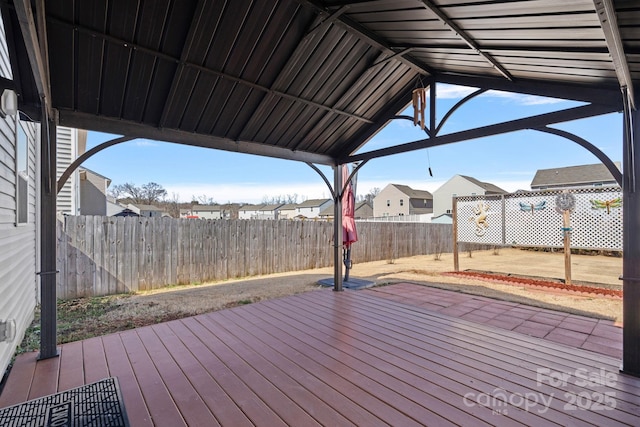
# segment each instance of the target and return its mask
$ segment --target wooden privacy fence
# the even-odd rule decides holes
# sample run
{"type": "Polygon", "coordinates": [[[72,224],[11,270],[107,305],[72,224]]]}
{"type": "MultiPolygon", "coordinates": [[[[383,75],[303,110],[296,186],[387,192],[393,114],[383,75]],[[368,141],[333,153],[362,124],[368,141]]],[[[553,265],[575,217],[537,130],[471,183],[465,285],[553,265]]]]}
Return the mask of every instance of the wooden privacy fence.
{"type": "MultiPolygon", "coordinates": [[[[184,284],[325,267],[333,265],[333,224],[319,221],[261,220],[223,220],[82,216],[68,216],[58,223],[58,297],[63,298],[103,295],[153,289],[173,284],[184,284]]],[[[352,259],[356,263],[452,251],[452,226],[444,224],[404,223],[366,223],[358,222],[359,241],[352,246],[352,259]]]]}

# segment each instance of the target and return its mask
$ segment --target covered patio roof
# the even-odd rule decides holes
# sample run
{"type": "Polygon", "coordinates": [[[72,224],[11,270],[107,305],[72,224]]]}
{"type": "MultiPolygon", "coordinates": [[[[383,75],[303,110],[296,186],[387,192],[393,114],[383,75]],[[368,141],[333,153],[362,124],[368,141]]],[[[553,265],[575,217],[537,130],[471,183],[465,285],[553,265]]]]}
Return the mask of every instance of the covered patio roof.
{"type": "Polygon", "coordinates": [[[194,0],[69,2],[65,0],[35,1],[6,2],[3,8],[21,106],[38,117],[41,98],[58,113],[60,125],[235,151],[328,164],[347,159],[411,101],[413,89],[438,82],[577,100],[609,106],[596,112],[622,111],[621,87],[628,87],[630,100],[634,103],[634,83],[640,76],[640,6],[634,1],[595,0],[471,1],[448,0],[304,1],[239,1],[229,2],[194,0]]]}
{"type": "MultiPolygon", "coordinates": [[[[53,337],[49,328],[43,328],[44,357],[55,355],[55,195],[55,131],[55,124],[151,139],[334,166],[335,212],[340,213],[341,164],[522,129],[536,129],[568,137],[595,152],[588,142],[547,126],[557,123],[624,110],[625,268],[625,371],[640,375],[640,289],[640,242],[628,237],[638,228],[633,218],[640,218],[640,201],[635,192],[635,177],[640,171],[633,149],[640,121],[636,106],[637,83],[640,79],[640,5],[634,0],[370,0],[282,0],[238,1],[186,0],[131,1],[3,0],[1,4],[14,80],[1,82],[18,91],[20,109],[45,124],[42,142],[42,260],[43,318],[53,321],[53,337]],[[441,136],[435,117],[435,82],[582,101],[585,106],[441,136]],[[430,114],[426,128],[429,138],[371,152],[359,152],[363,145],[411,102],[414,88],[430,88],[430,114]]],[[[339,248],[336,243],[336,289],[339,289],[339,248]]],[[[336,231],[341,225],[337,214],[336,231]]]]}

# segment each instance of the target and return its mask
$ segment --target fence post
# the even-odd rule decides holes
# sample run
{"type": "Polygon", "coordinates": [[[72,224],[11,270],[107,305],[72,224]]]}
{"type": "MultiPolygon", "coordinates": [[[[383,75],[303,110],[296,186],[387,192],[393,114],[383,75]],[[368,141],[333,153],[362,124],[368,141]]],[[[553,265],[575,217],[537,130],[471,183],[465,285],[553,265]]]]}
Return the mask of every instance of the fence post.
{"type": "Polygon", "coordinates": [[[453,197],[452,204],[452,220],[453,242],[453,251],[454,267],[454,271],[459,271],[459,262],[458,245],[457,236],[458,232],[457,213],[457,197],[453,197]]]}

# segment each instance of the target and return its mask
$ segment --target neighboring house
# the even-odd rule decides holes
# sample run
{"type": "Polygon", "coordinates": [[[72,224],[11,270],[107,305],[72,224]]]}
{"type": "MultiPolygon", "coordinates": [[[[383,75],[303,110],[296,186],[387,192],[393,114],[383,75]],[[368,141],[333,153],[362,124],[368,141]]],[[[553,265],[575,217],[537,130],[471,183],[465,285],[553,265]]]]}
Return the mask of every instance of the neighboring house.
{"type": "Polygon", "coordinates": [[[373,217],[417,215],[433,213],[433,197],[430,192],[423,190],[416,190],[406,185],[394,184],[389,184],[373,199],[373,217]]]}
{"type": "Polygon", "coordinates": [[[445,213],[431,219],[431,223],[444,224],[452,224],[453,222],[452,218],[452,214],[449,213],[445,213]]]}
{"type": "Polygon", "coordinates": [[[319,218],[320,212],[327,208],[327,207],[333,203],[331,199],[311,199],[298,204],[297,203],[296,209],[296,213],[295,217],[302,219],[315,218],[319,218]]]}
{"type": "Polygon", "coordinates": [[[366,201],[363,201],[356,203],[354,217],[356,219],[364,219],[373,217],[373,207],[366,201]]]}
{"type": "Polygon", "coordinates": [[[137,204],[133,204],[129,203],[126,207],[137,214],[141,217],[162,217],[164,212],[161,208],[153,205],[137,204]]]}
{"type": "Polygon", "coordinates": [[[433,192],[433,209],[434,219],[444,214],[452,214],[452,198],[458,196],[493,195],[507,194],[508,192],[491,183],[483,182],[471,177],[462,175],[455,175],[433,192]]]}
{"type": "Polygon", "coordinates": [[[245,204],[239,208],[238,219],[254,219],[258,217],[260,210],[264,205],[245,204]]]}
{"type": "Polygon", "coordinates": [[[107,196],[107,216],[140,216],[134,212],[130,209],[123,205],[118,202],[115,197],[111,196],[107,196]],[[136,215],[131,215],[123,214],[124,210],[125,211],[133,212],[136,215]]]}
{"type": "Polygon", "coordinates": [[[97,173],[85,168],[78,169],[80,193],[80,203],[79,215],[98,215],[103,216],[107,215],[108,210],[107,193],[107,189],[111,182],[111,180],[97,173]]]}
{"type": "MultiPolygon", "coordinates": [[[[76,158],[84,153],[86,149],[86,145],[87,131],[60,126],[56,127],[57,147],[57,176],[58,180],[60,177],[76,158]]],[[[76,169],[69,177],[58,193],[56,203],[58,212],[69,215],[80,215],[80,198],[79,169],[76,169]]]]}
{"type": "MultiPolygon", "coordinates": [[[[111,180],[87,168],[79,167],[72,173],[58,193],[56,203],[58,212],[67,215],[112,215],[108,212],[115,210],[110,208],[106,193],[111,180]]],[[[61,126],[56,128],[57,142],[57,178],[61,176],[76,158],[85,153],[87,135],[86,131],[61,126]]]]}
{"type": "Polygon", "coordinates": [[[332,202],[320,212],[318,216],[320,218],[329,221],[333,220],[334,216],[334,203],[332,202]]]}
{"type": "MultiPolygon", "coordinates": [[[[369,218],[373,217],[373,209],[370,204],[365,201],[360,202],[356,203],[354,211],[354,219],[362,219],[369,218]]],[[[326,220],[333,220],[334,216],[334,206],[332,201],[329,206],[328,206],[320,212],[319,217],[326,220]]]]}
{"type": "Polygon", "coordinates": [[[193,205],[188,216],[192,217],[196,217],[202,219],[222,219],[224,216],[224,210],[222,206],[218,205],[193,205]]]}
{"type": "MultiPolygon", "coordinates": [[[[541,169],[537,171],[532,181],[531,186],[531,190],[539,190],[565,188],[604,186],[619,185],[603,163],[594,164],[547,169],[541,169]]],[[[616,167],[621,170],[621,162],[615,162],[616,167]]]]}
{"type": "Polygon", "coordinates": [[[270,204],[261,206],[258,210],[258,214],[256,219],[266,219],[273,220],[278,219],[279,212],[279,208],[285,205],[279,203],[277,204],[270,204]]]}
{"type": "Polygon", "coordinates": [[[297,205],[296,203],[292,203],[290,204],[286,204],[280,207],[278,211],[278,219],[294,219],[297,214],[296,207],[297,209],[297,205]]]}
{"type": "MultiPolygon", "coordinates": [[[[40,185],[36,178],[39,174],[40,162],[38,154],[39,126],[29,121],[21,121],[18,114],[0,117],[1,130],[0,135],[0,199],[0,296],[0,329],[10,331],[10,334],[2,334],[4,339],[0,338],[0,375],[4,374],[13,354],[34,317],[35,308],[39,301],[39,276],[35,273],[40,271],[39,252],[40,237],[36,230],[39,216],[36,192],[40,185]]],[[[9,61],[9,55],[5,41],[4,28],[0,19],[0,77],[11,80],[9,61]]]]}
{"type": "Polygon", "coordinates": [[[114,214],[109,216],[120,217],[139,217],[140,215],[130,209],[126,208],[125,208],[120,211],[114,214]]]}

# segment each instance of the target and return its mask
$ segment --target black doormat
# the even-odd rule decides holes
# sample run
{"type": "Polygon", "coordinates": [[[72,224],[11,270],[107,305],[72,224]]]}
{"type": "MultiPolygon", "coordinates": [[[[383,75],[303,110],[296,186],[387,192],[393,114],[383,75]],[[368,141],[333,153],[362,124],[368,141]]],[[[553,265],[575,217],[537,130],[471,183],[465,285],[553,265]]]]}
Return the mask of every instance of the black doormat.
{"type": "Polygon", "coordinates": [[[129,427],[129,423],[117,380],[116,378],[107,378],[97,382],[12,406],[0,409],[0,426],[18,427],[23,426],[36,427],[71,426],[90,426],[129,427]]]}

